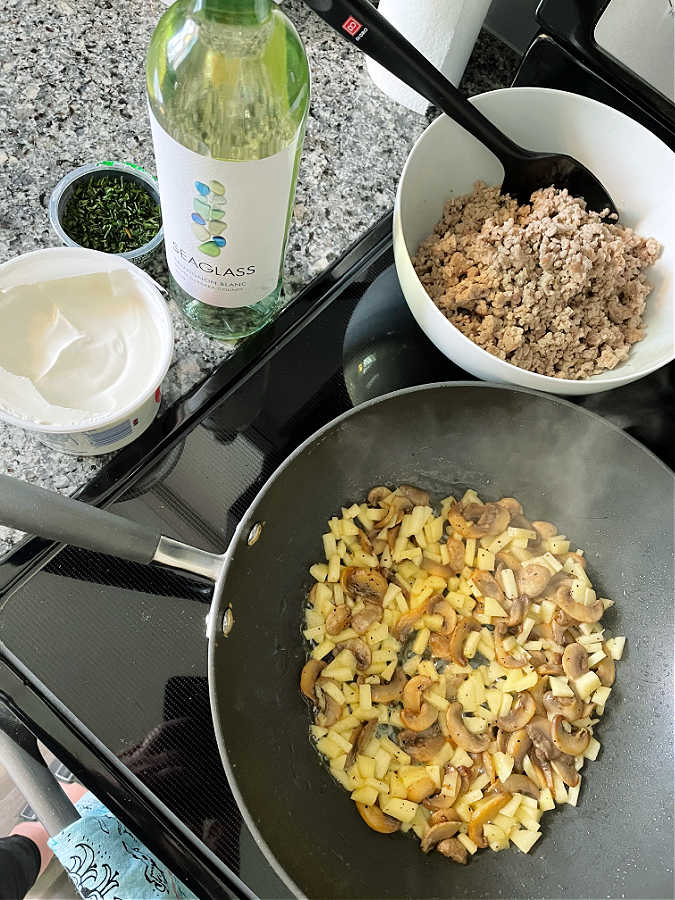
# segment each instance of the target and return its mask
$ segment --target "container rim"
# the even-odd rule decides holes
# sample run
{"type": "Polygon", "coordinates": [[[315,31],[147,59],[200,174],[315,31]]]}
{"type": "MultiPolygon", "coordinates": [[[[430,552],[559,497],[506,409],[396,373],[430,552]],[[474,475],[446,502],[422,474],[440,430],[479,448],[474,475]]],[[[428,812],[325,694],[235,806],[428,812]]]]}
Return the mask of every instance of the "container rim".
{"type": "Polygon", "coordinates": [[[142,294],[145,303],[152,311],[160,342],[155,377],[142,388],[134,400],[122,407],[88,422],[59,425],[41,423],[14,415],[0,406],[0,420],[29,431],[47,434],[64,434],[85,433],[102,429],[127,417],[138,409],[161,385],[171,364],[174,347],[174,337],[173,324],[167,303],[154,279],[130,261],[117,254],[109,254],[74,245],[74,247],[55,247],[41,248],[15,257],[0,264],[0,276],[18,262],[48,255],[81,254],[101,258],[101,268],[93,268],[90,272],[108,272],[118,269],[125,269],[134,277],[143,282],[145,289],[142,294]]]}
{"type": "MultiPolygon", "coordinates": [[[[49,202],[49,218],[53,229],[63,244],[69,247],[89,249],[74,241],[62,227],[60,205],[65,191],[77,182],[89,178],[93,173],[119,172],[128,176],[142,184],[160,205],[160,197],[157,179],[141,167],[133,163],[100,161],[96,163],[87,163],[70,171],[60,179],[52,191],[49,202]]],[[[131,261],[153,253],[162,242],[164,235],[162,222],[158,231],[152,239],[139,247],[123,253],[111,254],[131,261]]]]}

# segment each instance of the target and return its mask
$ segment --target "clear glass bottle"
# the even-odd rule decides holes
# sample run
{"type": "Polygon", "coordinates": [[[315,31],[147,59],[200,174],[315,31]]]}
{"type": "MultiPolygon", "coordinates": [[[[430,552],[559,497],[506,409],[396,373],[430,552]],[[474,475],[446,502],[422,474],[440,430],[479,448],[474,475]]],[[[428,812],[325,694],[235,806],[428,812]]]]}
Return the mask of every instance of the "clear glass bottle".
{"type": "Polygon", "coordinates": [[[309,102],[310,80],[306,53],[293,25],[271,0],[178,0],[163,14],[152,37],[146,61],[147,89],[162,208],[166,253],[171,276],[171,294],[193,327],[222,340],[251,335],[270,320],[280,307],[284,255],[309,102]]]}

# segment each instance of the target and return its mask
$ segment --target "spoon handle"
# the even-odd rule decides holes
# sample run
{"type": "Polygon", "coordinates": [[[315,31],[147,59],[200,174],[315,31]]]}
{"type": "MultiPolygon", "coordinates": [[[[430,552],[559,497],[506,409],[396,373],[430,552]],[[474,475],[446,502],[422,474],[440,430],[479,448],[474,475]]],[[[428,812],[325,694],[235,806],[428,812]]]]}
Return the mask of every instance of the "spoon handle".
{"type": "Polygon", "coordinates": [[[515,144],[483,115],[397,30],[366,0],[305,0],[303,1],[346,40],[353,44],[449,116],[490,149],[507,168],[507,162],[515,158],[519,160],[530,156],[529,152],[515,144]]]}

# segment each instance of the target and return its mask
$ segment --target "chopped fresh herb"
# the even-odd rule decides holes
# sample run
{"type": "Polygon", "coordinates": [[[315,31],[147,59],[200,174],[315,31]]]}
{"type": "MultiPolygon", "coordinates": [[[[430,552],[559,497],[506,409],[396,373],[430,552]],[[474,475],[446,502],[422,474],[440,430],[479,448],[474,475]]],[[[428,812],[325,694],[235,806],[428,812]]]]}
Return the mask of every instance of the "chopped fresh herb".
{"type": "Polygon", "coordinates": [[[155,199],[144,187],[134,180],[112,175],[105,175],[97,178],[90,178],[77,184],[66,206],[62,219],[63,228],[70,238],[81,246],[110,253],[123,253],[139,248],[151,240],[159,231],[161,224],[161,210],[155,199]]]}

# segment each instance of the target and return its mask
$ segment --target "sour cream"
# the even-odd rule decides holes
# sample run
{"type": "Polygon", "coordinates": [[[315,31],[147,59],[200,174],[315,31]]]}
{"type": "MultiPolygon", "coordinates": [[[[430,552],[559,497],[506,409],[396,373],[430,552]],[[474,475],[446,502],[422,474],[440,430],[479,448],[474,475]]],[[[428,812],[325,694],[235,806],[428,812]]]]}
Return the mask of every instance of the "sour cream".
{"type": "Polygon", "coordinates": [[[0,408],[20,420],[49,426],[92,425],[118,411],[128,408],[156,378],[162,340],[138,279],[129,270],[120,268],[105,272],[97,272],[16,285],[0,290],[0,408]]]}

